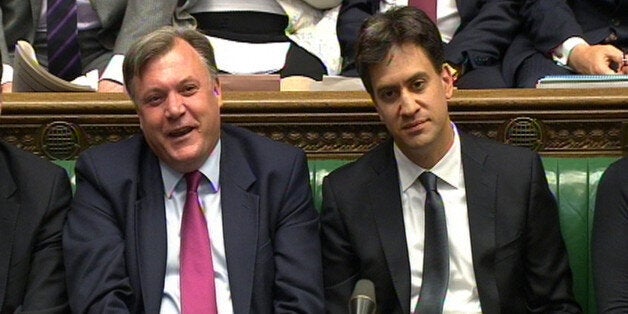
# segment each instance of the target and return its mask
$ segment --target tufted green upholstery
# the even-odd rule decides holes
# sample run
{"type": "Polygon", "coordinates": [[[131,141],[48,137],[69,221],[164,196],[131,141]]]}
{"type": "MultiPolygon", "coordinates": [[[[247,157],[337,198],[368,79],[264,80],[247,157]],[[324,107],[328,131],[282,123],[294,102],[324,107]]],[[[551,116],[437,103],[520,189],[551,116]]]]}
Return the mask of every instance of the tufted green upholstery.
{"type": "MultiPolygon", "coordinates": [[[[556,158],[544,157],[543,161],[550,188],[556,197],[559,205],[562,232],[565,240],[574,277],[574,291],[577,299],[586,313],[595,313],[595,307],[591,273],[589,252],[591,229],[595,196],[598,182],[603,172],[616,158],[591,157],[587,158],[556,158]]],[[[316,208],[320,210],[322,194],[321,188],[323,179],[327,174],[350,160],[336,159],[313,159],[309,161],[311,184],[316,208]]],[[[67,170],[74,185],[74,161],[54,161],[67,170]]]]}

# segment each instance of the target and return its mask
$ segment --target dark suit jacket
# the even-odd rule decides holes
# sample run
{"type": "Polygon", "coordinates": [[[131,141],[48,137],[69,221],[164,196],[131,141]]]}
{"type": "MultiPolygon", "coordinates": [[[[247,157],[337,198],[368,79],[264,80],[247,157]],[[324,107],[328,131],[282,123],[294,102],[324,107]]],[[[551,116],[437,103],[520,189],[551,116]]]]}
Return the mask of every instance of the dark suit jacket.
{"type": "Polygon", "coordinates": [[[17,310],[26,313],[65,313],[69,312],[66,290],[61,242],[62,230],[72,195],[68,177],[63,169],[31,154],[0,142],[0,313],[13,313],[17,310]]]}
{"type": "MultiPolygon", "coordinates": [[[[508,49],[504,58],[504,77],[507,82],[516,81],[515,75],[527,58],[534,54],[539,54],[551,59],[551,51],[562,43],[568,38],[574,36],[582,37],[591,44],[600,44],[614,31],[619,39],[616,45],[628,50],[628,0],[526,0],[520,13],[522,22],[522,26],[512,44],[508,49]]],[[[552,74],[563,74],[562,71],[555,72],[544,65],[537,67],[525,68],[526,73],[519,74],[525,77],[531,76],[535,79],[552,74]]]]}
{"type": "MultiPolygon", "coordinates": [[[[517,12],[519,8],[519,0],[457,0],[458,8],[461,19],[461,24],[451,40],[445,47],[445,58],[450,64],[463,65],[468,70],[481,66],[490,66],[500,64],[505,50],[512,39],[514,31],[518,28],[517,12]]],[[[379,11],[380,0],[344,0],[339,13],[337,25],[337,33],[341,49],[341,54],[343,58],[343,75],[357,76],[355,64],[356,45],[360,28],[365,19],[379,11]]]]}
{"type": "MultiPolygon", "coordinates": [[[[581,312],[572,295],[572,279],[564,244],[560,232],[557,206],[548,186],[540,159],[537,155],[527,150],[508,146],[461,134],[462,164],[465,178],[473,263],[481,305],[483,313],[581,312]]],[[[348,300],[356,280],[369,278],[375,285],[379,313],[410,313],[410,281],[410,270],[401,205],[398,173],[391,139],[357,161],[330,174],[323,182],[322,241],[326,304],[329,313],[346,313],[348,300]]]]}
{"type": "MultiPolygon", "coordinates": [[[[102,24],[102,28],[98,32],[98,39],[103,47],[116,54],[125,54],[129,46],[141,36],[161,26],[171,24],[175,4],[158,1],[130,0],[93,0],[90,1],[102,24]]],[[[17,40],[21,39],[33,43],[38,25],[43,0],[2,0],[0,4],[0,20],[2,27],[0,31],[0,48],[3,58],[3,63],[12,64],[14,48],[17,40]]],[[[83,64],[86,70],[93,69],[89,64],[83,64]]],[[[103,50],[93,53],[102,54],[103,50]]]]}
{"type": "MultiPolygon", "coordinates": [[[[244,130],[224,125],[222,129],[221,141],[220,180],[225,246],[232,301],[235,313],[321,313],[323,309],[322,273],[318,232],[319,218],[312,201],[305,155],[294,147],[278,143],[244,130]]],[[[141,135],[122,142],[93,148],[85,152],[79,159],[76,166],[77,188],[64,233],[64,245],[67,268],[73,270],[67,275],[71,307],[74,312],[159,313],[165,277],[167,241],[163,184],[157,158],[150,149],[141,135]]]]}
{"type": "Polygon", "coordinates": [[[600,180],[596,196],[592,237],[591,251],[595,297],[598,313],[624,313],[628,312],[628,261],[628,175],[628,158],[624,157],[609,166],[600,180]]]}

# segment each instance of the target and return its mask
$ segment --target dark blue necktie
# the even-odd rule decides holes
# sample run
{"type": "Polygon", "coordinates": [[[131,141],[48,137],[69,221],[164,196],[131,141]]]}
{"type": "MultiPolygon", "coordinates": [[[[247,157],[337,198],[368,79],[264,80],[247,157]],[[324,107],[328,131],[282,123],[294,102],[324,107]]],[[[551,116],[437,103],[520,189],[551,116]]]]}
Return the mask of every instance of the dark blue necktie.
{"type": "Polygon", "coordinates": [[[422,283],[418,302],[415,313],[420,314],[440,314],[443,310],[443,306],[446,295],[449,277],[449,255],[446,219],[444,207],[442,199],[437,190],[437,176],[430,172],[424,172],[419,176],[419,180],[426,190],[425,213],[425,230],[424,253],[422,283]]]}
{"type": "Polygon", "coordinates": [[[47,34],[48,68],[49,72],[65,80],[72,80],[81,75],[81,65],[80,50],[78,40],[77,17],[77,11],[76,0],[47,0],[47,13],[46,11],[47,34]]]}

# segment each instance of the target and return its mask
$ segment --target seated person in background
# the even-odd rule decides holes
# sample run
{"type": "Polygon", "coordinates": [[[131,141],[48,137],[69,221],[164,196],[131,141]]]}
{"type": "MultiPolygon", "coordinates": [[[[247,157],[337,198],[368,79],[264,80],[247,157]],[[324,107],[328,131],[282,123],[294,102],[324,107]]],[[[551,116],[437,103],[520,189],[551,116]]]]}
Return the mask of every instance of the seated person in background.
{"type": "Polygon", "coordinates": [[[520,14],[522,22],[521,34],[518,35],[508,49],[504,58],[504,80],[513,87],[534,88],[539,78],[549,75],[588,74],[596,75],[603,74],[628,74],[628,63],[623,59],[628,48],[628,3],[624,0],[525,0],[520,14]]]}
{"type": "Polygon", "coordinates": [[[593,227],[592,247],[593,280],[598,313],[628,313],[628,158],[623,158],[611,165],[606,171],[600,180],[596,196],[593,227]]]}
{"type": "MultiPolygon", "coordinates": [[[[0,292],[0,313],[57,313],[64,314],[69,312],[62,252],[62,229],[70,204],[72,193],[67,173],[61,168],[39,157],[4,143],[0,141],[0,292]]],[[[0,111],[3,104],[0,98],[0,111]]],[[[0,64],[0,76],[3,71],[0,64]]]]}
{"type": "Polygon", "coordinates": [[[335,33],[335,26],[337,10],[322,11],[321,9],[330,9],[339,5],[342,0],[261,0],[251,1],[237,0],[188,0],[176,9],[175,24],[182,26],[192,25],[209,37],[216,53],[217,64],[221,72],[236,74],[260,74],[279,73],[281,77],[304,76],[320,81],[325,74],[338,74],[340,65],[339,49],[335,33]]]}
{"type": "Polygon", "coordinates": [[[216,313],[216,308],[221,313],[323,313],[323,296],[318,214],[313,205],[305,154],[299,149],[220,122],[222,95],[212,48],[205,36],[194,30],[167,27],[149,34],[130,47],[124,62],[125,87],[136,107],[143,134],[117,143],[93,147],[81,154],[76,164],[77,189],[64,231],[64,245],[67,269],[72,269],[67,278],[71,309],[78,313],[216,313]]]}
{"type": "MultiPolygon", "coordinates": [[[[458,88],[503,88],[507,87],[501,76],[501,67],[503,54],[513,37],[518,26],[517,12],[520,0],[500,0],[494,1],[472,0],[467,1],[439,0],[432,9],[436,17],[437,25],[441,34],[441,39],[445,46],[445,59],[448,65],[454,68],[456,73],[452,72],[457,80],[455,84],[458,88]]],[[[375,0],[345,0],[340,10],[337,25],[337,30],[343,61],[342,75],[351,76],[357,76],[355,61],[356,44],[359,29],[365,19],[377,12],[384,11],[394,6],[414,5],[413,0],[389,0],[385,1],[375,0]]],[[[428,0],[418,0],[423,3],[428,0]]]]}
{"type": "MultiPolygon", "coordinates": [[[[43,66],[49,67],[50,72],[69,81],[94,69],[98,69],[100,74],[99,91],[110,92],[123,92],[122,77],[122,58],[131,43],[142,35],[162,26],[171,24],[174,4],[167,8],[167,3],[161,1],[109,0],[90,1],[86,0],[76,0],[76,15],[68,15],[69,20],[76,20],[78,31],[78,49],[80,53],[80,59],[76,67],[64,65],[62,60],[69,60],[67,49],[72,49],[73,45],[69,44],[60,48],[51,49],[50,53],[58,52],[58,58],[52,54],[51,67],[49,66],[48,47],[53,47],[55,40],[48,44],[47,35],[53,33],[60,34],[73,33],[61,25],[58,31],[47,32],[48,20],[55,18],[51,15],[63,11],[64,4],[54,4],[60,0],[26,0],[22,1],[0,1],[0,50],[3,55],[2,63],[5,67],[5,74],[2,78],[2,87],[5,92],[11,91],[13,53],[18,39],[30,42],[35,49],[38,60],[43,66]],[[48,11],[49,7],[58,8],[55,10],[48,11]],[[60,70],[54,69],[57,64],[60,70]]],[[[63,43],[68,38],[62,38],[63,43]]]]}
{"type": "Polygon", "coordinates": [[[328,313],[345,313],[354,284],[362,278],[371,280],[375,285],[378,313],[392,314],[426,313],[580,313],[581,309],[574,299],[570,267],[560,228],[557,204],[549,189],[540,157],[534,152],[461,133],[449,118],[447,103],[453,93],[453,79],[444,64],[445,60],[438,29],[421,10],[411,7],[402,7],[372,16],[364,24],[358,42],[356,62],[360,76],[392,138],[354,162],[331,173],[324,179],[321,230],[326,305],[328,313]]]}

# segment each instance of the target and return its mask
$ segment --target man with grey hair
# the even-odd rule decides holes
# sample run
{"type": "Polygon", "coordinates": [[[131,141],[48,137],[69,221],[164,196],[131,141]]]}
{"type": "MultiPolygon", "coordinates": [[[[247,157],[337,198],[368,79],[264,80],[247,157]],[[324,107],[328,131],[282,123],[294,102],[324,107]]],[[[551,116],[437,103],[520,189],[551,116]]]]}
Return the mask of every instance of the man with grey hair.
{"type": "Polygon", "coordinates": [[[313,206],[305,154],[299,149],[273,141],[237,127],[221,124],[220,111],[223,101],[212,49],[203,35],[193,30],[163,28],[142,38],[129,49],[124,64],[125,85],[137,109],[142,134],[121,142],[92,148],[83,153],[76,165],[77,186],[76,195],[64,232],[65,265],[73,271],[67,276],[71,309],[76,312],[160,313],[323,313],[322,271],[318,233],[318,215],[313,206]]]}

